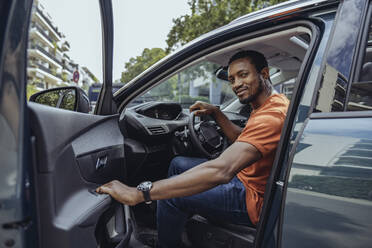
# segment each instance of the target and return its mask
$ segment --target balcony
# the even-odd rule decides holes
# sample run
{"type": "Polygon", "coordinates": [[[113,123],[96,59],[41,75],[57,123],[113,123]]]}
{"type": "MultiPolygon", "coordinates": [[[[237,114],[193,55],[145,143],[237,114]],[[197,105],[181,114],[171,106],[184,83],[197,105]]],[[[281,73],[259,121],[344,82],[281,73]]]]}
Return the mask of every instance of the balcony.
{"type": "Polygon", "coordinates": [[[62,62],[59,60],[52,54],[47,51],[42,47],[38,45],[34,44],[32,44],[28,47],[31,49],[35,49],[39,51],[44,55],[48,57],[48,58],[52,60],[61,67],[62,67],[62,62]]]}
{"type": "Polygon", "coordinates": [[[35,28],[38,32],[42,34],[44,38],[48,40],[52,45],[54,41],[50,37],[46,32],[46,31],[42,29],[39,25],[35,24],[33,24],[32,23],[31,28],[35,28]]]}
{"type": "Polygon", "coordinates": [[[73,73],[73,70],[71,68],[64,66],[63,65],[63,70],[64,70],[71,74],[73,73]]]}
{"type": "Polygon", "coordinates": [[[36,6],[36,11],[44,20],[57,35],[58,38],[61,39],[61,33],[59,32],[58,31],[54,26],[48,17],[45,16],[41,10],[37,7],[36,6]]]}
{"type": "Polygon", "coordinates": [[[46,81],[46,82],[54,84],[60,84],[61,80],[62,82],[61,76],[57,75],[57,74],[47,67],[39,63],[34,61],[30,61],[27,68],[28,73],[32,73],[32,72],[37,74],[38,73],[44,76],[46,81]]]}
{"type": "Polygon", "coordinates": [[[68,42],[66,40],[62,45],[62,50],[65,51],[69,51],[70,50],[70,46],[68,42]]]}

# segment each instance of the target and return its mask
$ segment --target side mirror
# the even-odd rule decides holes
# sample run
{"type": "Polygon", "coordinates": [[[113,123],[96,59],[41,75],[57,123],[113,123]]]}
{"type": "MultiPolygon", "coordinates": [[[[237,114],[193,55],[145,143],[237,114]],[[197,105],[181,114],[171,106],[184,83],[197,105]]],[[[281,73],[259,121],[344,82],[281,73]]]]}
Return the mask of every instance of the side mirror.
{"type": "Polygon", "coordinates": [[[68,110],[85,113],[88,113],[90,109],[90,103],[87,95],[81,88],[70,86],[72,87],[61,87],[44,90],[36,93],[30,96],[30,101],[49,106],[68,110]]]}

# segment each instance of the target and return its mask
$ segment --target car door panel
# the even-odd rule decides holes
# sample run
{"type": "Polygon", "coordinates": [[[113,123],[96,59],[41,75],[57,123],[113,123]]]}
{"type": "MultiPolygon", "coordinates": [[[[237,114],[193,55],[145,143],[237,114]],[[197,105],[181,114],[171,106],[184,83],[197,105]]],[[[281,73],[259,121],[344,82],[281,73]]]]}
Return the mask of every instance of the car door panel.
{"type": "MultiPolygon", "coordinates": [[[[81,246],[88,247],[97,246],[99,240],[96,229],[101,217],[108,211],[114,216],[118,212],[111,209],[118,209],[119,204],[115,202],[107,195],[100,195],[94,192],[95,188],[101,184],[114,180],[125,181],[124,139],[118,126],[118,116],[98,116],[57,109],[29,102],[29,109],[34,148],[34,168],[39,220],[40,241],[41,247],[77,247],[81,246]]],[[[125,219],[121,218],[123,227],[125,219]]],[[[106,221],[110,217],[105,216],[106,221]]]]}
{"type": "Polygon", "coordinates": [[[371,129],[372,121],[370,117],[353,116],[349,114],[344,114],[345,117],[333,113],[323,117],[321,113],[317,114],[312,114],[297,145],[288,180],[288,189],[285,204],[283,222],[282,247],[297,247],[301,241],[303,247],[313,247],[315,243],[317,247],[369,247],[372,241],[370,233],[372,220],[370,212],[372,208],[371,199],[372,194],[371,165],[372,133],[371,129]]]}
{"type": "Polygon", "coordinates": [[[78,227],[83,228],[90,227],[95,225],[97,220],[104,211],[110,206],[111,202],[111,198],[107,195],[101,195],[95,194],[88,190],[83,190],[73,193],[70,198],[62,205],[57,213],[54,223],[55,225],[64,230],[68,230],[74,227],[78,227]]]}

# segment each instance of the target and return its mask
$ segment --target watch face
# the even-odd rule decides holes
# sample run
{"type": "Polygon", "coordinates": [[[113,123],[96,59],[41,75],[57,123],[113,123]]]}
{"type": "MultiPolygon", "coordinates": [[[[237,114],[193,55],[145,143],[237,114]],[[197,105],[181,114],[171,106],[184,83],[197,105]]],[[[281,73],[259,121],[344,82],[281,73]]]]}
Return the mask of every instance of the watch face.
{"type": "Polygon", "coordinates": [[[143,191],[149,191],[152,187],[152,183],[150,181],[146,181],[141,183],[137,186],[137,188],[138,190],[143,191]]]}

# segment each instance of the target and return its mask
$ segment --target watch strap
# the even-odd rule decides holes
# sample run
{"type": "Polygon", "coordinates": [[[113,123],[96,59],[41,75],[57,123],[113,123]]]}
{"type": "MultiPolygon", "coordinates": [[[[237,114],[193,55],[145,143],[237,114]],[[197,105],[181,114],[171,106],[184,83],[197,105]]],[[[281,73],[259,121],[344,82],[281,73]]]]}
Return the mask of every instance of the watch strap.
{"type": "Polygon", "coordinates": [[[152,201],[150,195],[150,191],[142,191],[145,201],[146,204],[150,204],[152,201]]]}

